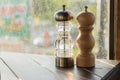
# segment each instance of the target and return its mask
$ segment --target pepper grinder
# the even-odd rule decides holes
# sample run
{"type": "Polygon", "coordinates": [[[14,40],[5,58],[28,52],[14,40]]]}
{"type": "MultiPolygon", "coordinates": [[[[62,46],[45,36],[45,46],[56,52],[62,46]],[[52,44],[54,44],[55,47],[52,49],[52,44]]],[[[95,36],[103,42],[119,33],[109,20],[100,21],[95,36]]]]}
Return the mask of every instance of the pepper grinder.
{"type": "Polygon", "coordinates": [[[56,60],[55,58],[56,67],[60,67],[65,68],[72,67],[74,66],[74,62],[72,50],[72,42],[70,34],[71,29],[72,25],[71,22],[73,18],[73,15],[71,11],[70,10],[66,10],[65,7],[67,6],[63,5],[63,9],[56,12],[55,15],[55,20],[57,21],[57,25],[56,26],[58,30],[58,36],[55,43],[56,53],[56,60]]]}
{"type": "Polygon", "coordinates": [[[95,57],[93,53],[92,55],[92,50],[94,46],[95,42],[95,41],[92,34],[93,26],[91,25],[93,25],[95,21],[95,17],[92,13],[87,11],[87,8],[89,7],[85,6],[85,11],[79,14],[78,13],[77,20],[80,26],[79,27],[79,32],[80,32],[77,39],[77,45],[80,51],[81,52],[77,55],[76,60],[77,67],[94,67],[95,65],[95,57]]]}

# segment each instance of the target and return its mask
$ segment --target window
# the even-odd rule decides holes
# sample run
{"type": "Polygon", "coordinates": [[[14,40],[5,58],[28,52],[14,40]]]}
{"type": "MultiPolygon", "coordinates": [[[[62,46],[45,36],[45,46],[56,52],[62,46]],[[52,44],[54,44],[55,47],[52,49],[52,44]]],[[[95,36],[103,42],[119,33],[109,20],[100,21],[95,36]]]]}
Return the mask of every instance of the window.
{"type": "MultiPolygon", "coordinates": [[[[63,4],[65,4],[67,5],[67,9],[71,10],[74,14],[75,17],[74,18],[73,23],[72,21],[73,27],[71,33],[71,35],[73,39],[73,43],[75,43],[75,40],[78,34],[78,27],[77,22],[75,18],[78,13],[84,10],[84,6],[86,5],[89,7],[88,11],[93,12],[96,17],[96,21],[94,27],[93,33],[96,43],[96,44],[93,50],[97,58],[106,58],[108,57],[109,49],[109,0],[22,0],[24,1],[18,0],[2,0],[4,1],[0,1],[0,10],[5,10],[2,8],[6,8],[7,11],[0,11],[0,40],[1,38],[0,45],[0,50],[3,51],[10,51],[25,52],[30,53],[45,54],[49,54],[54,55],[55,52],[54,47],[54,42],[57,36],[57,32],[55,19],[54,18],[54,14],[56,11],[61,9],[63,4]],[[18,48],[14,50],[12,47],[18,48]],[[4,38],[4,43],[3,41],[4,38]]],[[[75,55],[80,51],[74,45],[74,51],[75,55]]]]}

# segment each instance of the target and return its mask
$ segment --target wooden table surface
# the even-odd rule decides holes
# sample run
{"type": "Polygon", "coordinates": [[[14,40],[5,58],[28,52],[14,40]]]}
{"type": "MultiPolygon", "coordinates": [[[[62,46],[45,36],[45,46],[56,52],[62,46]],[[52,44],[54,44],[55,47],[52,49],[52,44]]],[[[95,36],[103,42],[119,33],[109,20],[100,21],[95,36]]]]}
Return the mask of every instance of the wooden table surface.
{"type": "Polygon", "coordinates": [[[51,56],[42,55],[32,54],[14,53],[10,52],[0,52],[0,70],[1,80],[99,80],[108,72],[120,61],[101,60],[96,60],[96,64],[94,68],[77,68],[76,65],[72,68],[65,68],[67,69],[61,68],[56,68],[55,65],[55,57],[51,56]]]}

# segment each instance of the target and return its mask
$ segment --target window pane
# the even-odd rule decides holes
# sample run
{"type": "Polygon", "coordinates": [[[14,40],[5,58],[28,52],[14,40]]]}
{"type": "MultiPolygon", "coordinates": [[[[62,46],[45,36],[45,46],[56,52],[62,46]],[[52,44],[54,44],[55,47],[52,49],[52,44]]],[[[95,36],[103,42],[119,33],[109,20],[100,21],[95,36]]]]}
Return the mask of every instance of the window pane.
{"type": "Polygon", "coordinates": [[[108,53],[109,55],[109,2],[110,4],[109,0],[97,0],[97,11],[98,9],[97,14],[97,21],[96,25],[98,30],[97,29],[98,33],[97,31],[98,37],[96,37],[96,48],[98,48],[97,58],[108,58],[109,57],[108,53]]]}
{"type": "MultiPolygon", "coordinates": [[[[107,58],[109,49],[109,24],[109,0],[1,0],[0,3],[0,50],[3,51],[8,51],[23,52],[41,54],[47,54],[54,55],[55,53],[54,43],[57,37],[57,31],[56,24],[57,24],[54,18],[54,13],[59,10],[62,9],[62,5],[65,4],[67,5],[67,9],[71,10],[74,14],[75,17],[80,12],[84,10],[84,6],[86,5],[89,7],[88,11],[91,11],[96,17],[96,21],[94,27],[93,33],[95,40],[95,46],[93,50],[93,52],[96,56],[98,58],[107,58]]],[[[74,48],[74,53],[76,56],[79,51],[75,44],[76,38],[78,35],[78,24],[75,18],[74,19],[72,23],[73,25],[71,32],[74,48]]]]}

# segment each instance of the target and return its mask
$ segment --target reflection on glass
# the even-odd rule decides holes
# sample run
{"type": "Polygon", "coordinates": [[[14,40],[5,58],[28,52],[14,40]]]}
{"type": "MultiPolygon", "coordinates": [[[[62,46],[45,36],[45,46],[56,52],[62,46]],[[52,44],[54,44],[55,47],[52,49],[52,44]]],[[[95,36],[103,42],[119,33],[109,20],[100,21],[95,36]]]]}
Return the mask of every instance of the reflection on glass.
{"type": "MultiPolygon", "coordinates": [[[[95,46],[93,52],[94,53],[96,54],[97,58],[106,58],[108,55],[109,47],[109,26],[108,28],[109,20],[109,0],[23,0],[25,1],[19,0],[0,0],[0,50],[3,51],[23,52],[31,53],[44,54],[50,54],[54,55],[54,42],[57,36],[57,32],[56,28],[54,24],[55,24],[54,16],[53,16],[55,12],[61,8],[61,5],[66,4],[71,11],[74,12],[74,13],[76,17],[77,13],[83,10],[85,5],[87,5],[89,8],[88,12],[89,11],[95,14],[96,18],[96,22],[94,26],[94,29],[93,34],[95,38],[95,46]],[[11,40],[4,40],[6,36],[11,40]],[[15,49],[11,48],[13,47],[17,48],[15,49]]],[[[77,26],[76,19],[74,19],[73,24],[74,27],[69,27],[67,26],[72,25],[68,22],[65,23],[66,27],[66,33],[71,30],[71,37],[74,41],[73,43],[75,43],[75,40],[77,36],[78,32],[77,26]]],[[[56,24],[60,26],[58,27],[57,28],[59,33],[61,33],[62,30],[63,32],[63,25],[62,23],[58,23],[56,24]]],[[[78,52],[76,47],[75,44],[74,45],[74,54],[77,54],[78,52]]],[[[65,42],[69,42],[65,44],[67,45],[71,45],[69,40],[65,42]]],[[[62,47],[63,41],[60,41],[61,46],[60,46],[62,50],[62,47]]],[[[59,38],[62,39],[62,38],[63,37],[59,38]]],[[[68,47],[67,47],[68,49],[70,48],[68,47]]]]}

